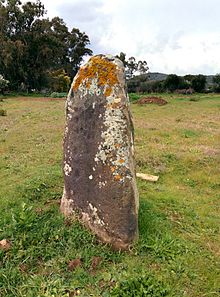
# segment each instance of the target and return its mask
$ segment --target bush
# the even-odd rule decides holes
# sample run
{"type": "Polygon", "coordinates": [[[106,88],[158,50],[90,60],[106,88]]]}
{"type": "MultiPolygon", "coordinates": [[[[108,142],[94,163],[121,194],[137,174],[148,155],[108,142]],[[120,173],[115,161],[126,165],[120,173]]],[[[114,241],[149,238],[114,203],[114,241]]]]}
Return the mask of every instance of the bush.
{"type": "Polygon", "coordinates": [[[0,109],[0,116],[6,116],[7,115],[7,111],[3,109],[0,109]]]}
{"type": "Polygon", "coordinates": [[[141,96],[135,93],[129,93],[129,98],[130,102],[133,102],[139,99],[140,97],[141,96]]]}
{"type": "Polygon", "coordinates": [[[67,92],[69,89],[71,81],[71,78],[67,75],[63,69],[61,69],[49,73],[50,81],[50,85],[51,89],[55,91],[56,92],[67,92]]]}
{"type": "Polygon", "coordinates": [[[134,77],[134,78],[131,79],[127,81],[128,94],[129,93],[135,93],[139,91],[140,81],[134,77]]]}

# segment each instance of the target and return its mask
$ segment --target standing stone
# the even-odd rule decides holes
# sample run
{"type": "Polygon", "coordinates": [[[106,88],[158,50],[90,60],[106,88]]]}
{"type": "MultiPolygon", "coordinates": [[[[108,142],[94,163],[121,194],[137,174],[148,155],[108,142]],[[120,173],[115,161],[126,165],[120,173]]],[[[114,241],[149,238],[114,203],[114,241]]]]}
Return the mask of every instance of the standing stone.
{"type": "Polygon", "coordinates": [[[86,65],[81,67],[72,84],[66,103],[66,125],[64,139],[64,191],[61,203],[61,211],[66,215],[77,213],[80,219],[84,223],[104,242],[109,243],[116,249],[126,249],[137,238],[138,230],[138,195],[135,177],[133,142],[133,127],[129,107],[129,99],[125,90],[124,67],[120,60],[112,56],[97,55],[91,58],[86,65]]]}

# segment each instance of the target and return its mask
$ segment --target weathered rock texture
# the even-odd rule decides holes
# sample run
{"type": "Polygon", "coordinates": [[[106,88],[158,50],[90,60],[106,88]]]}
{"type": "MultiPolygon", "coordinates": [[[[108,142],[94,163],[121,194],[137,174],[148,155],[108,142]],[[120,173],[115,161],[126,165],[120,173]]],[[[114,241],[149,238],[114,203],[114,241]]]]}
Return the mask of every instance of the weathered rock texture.
{"type": "Polygon", "coordinates": [[[126,249],[138,235],[138,196],[136,184],[133,154],[133,129],[127,94],[125,90],[124,67],[120,60],[111,56],[98,55],[91,58],[79,71],[72,84],[66,104],[66,124],[64,140],[64,191],[61,203],[61,210],[66,216],[77,212],[81,220],[103,241],[110,244],[117,249],[126,249]]]}

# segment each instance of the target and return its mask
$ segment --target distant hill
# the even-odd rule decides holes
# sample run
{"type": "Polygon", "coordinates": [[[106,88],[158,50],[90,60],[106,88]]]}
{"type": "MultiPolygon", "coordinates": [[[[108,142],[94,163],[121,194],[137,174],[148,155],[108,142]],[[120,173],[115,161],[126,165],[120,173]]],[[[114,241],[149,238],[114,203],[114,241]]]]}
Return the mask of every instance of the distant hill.
{"type": "Polygon", "coordinates": [[[161,73],[157,72],[149,72],[148,75],[149,80],[152,81],[161,81],[165,80],[168,75],[168,74],[161,73]]]}

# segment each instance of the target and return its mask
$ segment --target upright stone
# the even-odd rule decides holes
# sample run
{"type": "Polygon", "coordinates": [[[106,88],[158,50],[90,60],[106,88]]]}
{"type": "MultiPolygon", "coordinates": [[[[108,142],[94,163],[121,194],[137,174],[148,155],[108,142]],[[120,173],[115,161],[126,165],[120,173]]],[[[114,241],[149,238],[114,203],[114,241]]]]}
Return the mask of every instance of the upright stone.
{"type": "Polygon", "coordinates": [[[66,215],[70,215],[76,212],[79,216],[80,220],[84,223],[103,241],[110,244],[117,249],[126,249],[138,235],[138,195],[135,177],[133,141],[133,127],[129,107],[129,100],[125,89],[124,68],[120,60],[112,56],[97,55],[91,58],[86,65],[81,67],[72,84],[66,104],[66,125],[64,139],[64,191],[61,203],[61,211],[66,215]]]}

